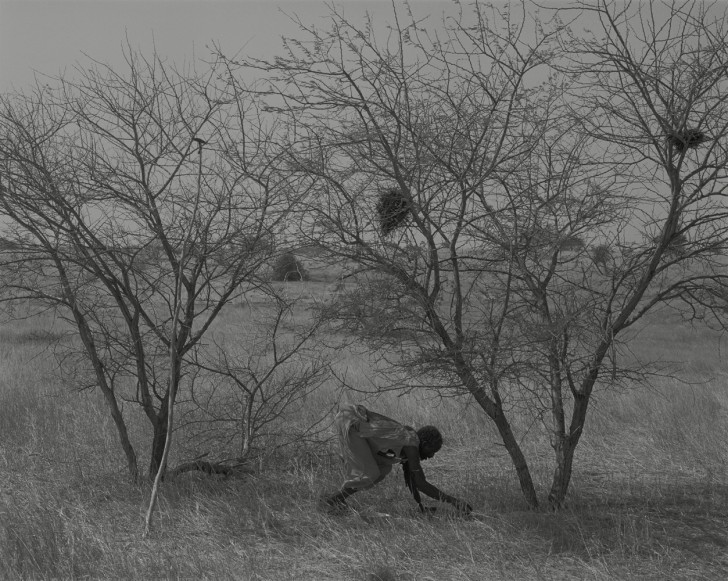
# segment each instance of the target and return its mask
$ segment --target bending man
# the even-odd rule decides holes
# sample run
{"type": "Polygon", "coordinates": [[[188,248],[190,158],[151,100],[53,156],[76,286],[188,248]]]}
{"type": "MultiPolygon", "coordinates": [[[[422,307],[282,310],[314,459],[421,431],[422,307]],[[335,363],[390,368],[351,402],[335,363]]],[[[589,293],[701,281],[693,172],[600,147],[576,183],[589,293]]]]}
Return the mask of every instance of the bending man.
{"type": "Polygon", "coordinates": [[[326,503],[333,507],[346,505],[346,499],[357,491],[367,489],[382,481],[391,470],[393,465],[401,463],[406,484],[422,512],[426,511],[420,499],[420,491],[433,499],[450,503],[462,512],[469,513],[472,509],[467,503],[444,493],[426,480],[420,461],[432,458],[442,447],[442,438],[438,429],[432,426],[425,426],[416,431],[380,414],[368,410],[362,406],[346,404],[342,407],[335,420],[338,431],[347,478],[339,492],[325,499],[326,503]]]}

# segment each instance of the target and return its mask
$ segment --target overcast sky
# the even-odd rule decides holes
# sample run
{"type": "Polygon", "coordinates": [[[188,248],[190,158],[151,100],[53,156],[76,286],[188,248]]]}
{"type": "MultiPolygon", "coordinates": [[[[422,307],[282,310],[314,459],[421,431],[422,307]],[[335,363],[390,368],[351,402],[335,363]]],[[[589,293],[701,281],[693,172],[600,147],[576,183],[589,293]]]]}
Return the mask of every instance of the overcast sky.
{"type": "MultiPolygon", "coordinates": [[[[63,70],[71,71],[75,62],[85,60],[83,52],[98,60],[112,64],[120,62],[121,47],[127,37],[134,48],[150,51],[154,42],[160,54],[177,62],[193,56],[206,57],[210,52],[204,47],[217,40],[229,55],[241,49],[253,56],[269,56],[280,51],[280,35],[295,36],[298,29],[286,14],[298,14],[304,21],[322,24],[328,9],[321,0],[68,0],[0,0],[0,91],[26,87],[33,81],[34,71],[54,75],[63,70]]],[[[353,20],[360,17],[366,11],[383,18],[391,16],[391,0],[336,0],[353,20]]],[[[453,9],[451,0],[410,0],[419,14],[432,14],[434,22],[440,18],[444,10],[453,9]]]]}
{"type": "MultiPolygon", "coordinates": [[[[207,46],[213,41],[219,42],[226,54],[231,55],[243,50],[250,56],[271,56],[280,52],[281,36],[299,36],[296,26],[287,15],[297,14],[304,21],[326,27],[327,6],[323,0],[0,0],[0,92],[26,87],[33,82],[34,71],[54,75],[62,71],[71,72],[75,63],[85,61],[84,52],[95,59],[114,65],[121,65],[122,45],[127,37],[132,47],[148,54],[155,44],[159,54],[178,63],[195,56],[202,58],[210,55],[207,46]]],[[[393,0],[333,0],[345,11],[348,18],[356,22],[367,11],[380,22],[391,20],[393,0]]],[[[430,25],[438,24],[444,11],[454,12],[452,0],[409,0],[418,17],[430,15],[430,25]]],[[[539,4],[551,7],[569,5],[570,0],[540,0],[539,4]]],[[[722,12],[728,9],[728,0],[718,0],[713,3],[713,11],[722,12]]],[[[589,27],[588,15],[581,22],[589,27]]],[[[494,0],[498,4],[506,4],[508,0],[494,0]]],[[[401,7],[403,0],[394,0],[401,7]]],[[[463,4],[469,4],[472,0],[463,0],[463,4]]]]}

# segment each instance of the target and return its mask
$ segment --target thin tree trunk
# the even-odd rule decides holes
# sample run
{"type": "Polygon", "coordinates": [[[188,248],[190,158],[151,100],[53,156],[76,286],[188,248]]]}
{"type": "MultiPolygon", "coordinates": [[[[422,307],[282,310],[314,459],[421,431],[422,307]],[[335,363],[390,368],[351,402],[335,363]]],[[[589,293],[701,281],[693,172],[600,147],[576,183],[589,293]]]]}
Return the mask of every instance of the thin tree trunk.
{"type": "MultiPolygon", "coordinates": [[[[156,471],[152,489],[150,503],[146,514],[145,521],[144,537],[148,537],[151,531],[152,519],[160,485],[165,473],[168,456],[171,445],[174,418],[173,414],[177,383],[180,379],[176,369],[176,361],[172,356],[172,368],[170,372],[170,385],[167,396],[163,401],[168,403],[164,407],[165,410],[166,422],[159,421],[155,428],[155,445],[157,439],[157,425],[161,433],[159,440],[161,443],[161,456],[158,461],[158,467],[156,471]]],[[[177,347],[174,339],[171,343],[172,348],[177,347]]],[[[159,448],[155,448],[152,452],[156,453],[159,448]]]]}
{"type": "Polygon", "coordinates": [[[538,508],[538,499],[529,469],[525,458],[506,418],[502,411],[498,412],[493,419],[498,429],[504,444],[509,454],[514,465],[523,495],[530,508],[534,509],[538,508]]]}
{"type": "Polygon", "coordinates": [[[556,454],[556,466],[554,470],[552,485],[548,497],[549,505],[554,509],[558,509],[562,507],[567,493],[572,473],[573,458],[576,447],[575,443],[571,443],[571,438],[567,437],[561,438],[559,443],[554,446],[556,454]]]}
{"type": "Polygon", "coordinates": [[[159,471],[163,456],[167,433],[169,393],[162,401],[161,407],[153,423],[153,438],[151,450],[148,477],[152,480],[159,471]]]}
{"type": "Polygon", "coordinates": [[[434,307],[423,299],[423,303],[428,305],[428,318],[432,327],[438,335],[450,353],[455,366],[458,377],[488,416],[494,421],[514,465],[523,495],[530,508],[538,508],[538,499],[528,465],[524,455],[513,433],[509,423],[503,411],[501,403],[490,398],[478,382],[469,365],[463,356],[461,351],[452,341],[445,327],[441,322],[434,307]]]}
{"type": "Polygon", "coordinates": [[[494,422],[498,429],[503,442],[515,468],[523,495],[529,507],[534,509],[538,508],[538,499],[528,465],[524,455],[513,433],[509,423],[499,404],[487,397],[483,390],[478,388],[475,379],[469,371],[461,366],[461,377],[468,388],[482,408],[494,422]]]}
{"type": "Polygon", "coordinates": [[[551,445],[554,450],[556,463],[552,486],[548,498],[551,508],[556,509],[561,507],[566,494],[571,475],[573,454],[574,448],[569,437],[566,433],[561,365],[562,357],[565,358],[565,351],[567,347],[567,334],[564,330],[564,340],[562,346],[564,352],[560,357],[558,341],[555,336],[551,343],[549,360],[552,427],[551,445]]]}
{"type": "MultiPolygon", "coordinates": [[[[170,376],[167,401],[167,424],[162,456],[152,489],[150,503],[146,514],[145,523],[144,538],[150,534],[153,514],[160,484],[164,474],[172,440],[174,416],[174,407],[178,385],[180,380],[180,371],[181,357],[178,346],[184,341],[180,341],[180,314],[182,302],[182,293],[184,266],[189,248],[191,233],[194,226],[201,194],[202,158],[202,147],[204,142],[198,140],[198,159],[197,194],[190,224],[190,231],[186,234],[183,244],[178,266],[177,279],[174,293],[172,325],[169,348],[170,360],[170,376]]],[[[188,305],[186,316],[190,315],[190,308],[194,308],[194,296],[188,287],[187,297],[188,305]]],[[[189,330],[191,323],[191,317],[186,320],[189,330]]]]}
{"type": "Polygon", "coordinates": [[[127,429],[120,409],[119,409],[117,401],[112,390],[107,386],[102,385],[101,389],[110,411],[119,436],[120,443],[126,457],[128,471],[133,482],[136,483],[139,479],[138,463],[135,451],[130,441],[127,429]]]}
{"type": "Polygon", "coordinates": [[[246,458],[250,450],[252,435],[252,410],[254,402],[254,398],[255,392],[247,395],[242,415],[243,418],[242,433],[241,458],[246,458]]]}
{"type": "Polygon", "coordinates": [[[130,440],[124,420],[113,390],[107,380],[103,363],[96,349],[92,330],[86,318],[77,305],[74,292],[71,287],[64,267],[58,257],[54,256],[55,262],[65,297],[73,315],[78,330],[87,355],[91,361],[97,381],[107,404],[116,427],[118,436],[127,461],[127,468],[133,482],[137,482],[139,477],[137,457],[130,440]]]}
{"type": "Polygon", "coordinates": [[[548,497],[549,505],[556,510],[562,507],[568,490],[572,473],[573,458],[577,446],[584,429],[591,393],[597,378],[602,361],[611,343],[606,341],[598,349],[591,367],[590,372],[586,374],[578,391],[573,392],[574,398],[572,418],[569,427],[568,433],[555,434],[553,445],[555,451],[556,463],[551,487],[548,497]]]}

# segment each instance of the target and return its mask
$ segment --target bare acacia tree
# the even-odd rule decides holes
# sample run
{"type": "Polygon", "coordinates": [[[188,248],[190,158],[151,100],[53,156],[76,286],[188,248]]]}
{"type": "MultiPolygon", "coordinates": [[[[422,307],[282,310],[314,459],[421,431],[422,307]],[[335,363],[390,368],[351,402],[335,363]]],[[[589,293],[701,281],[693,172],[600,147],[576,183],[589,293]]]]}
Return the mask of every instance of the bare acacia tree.
{"type": "MultiPolygon", "coordinates": [[[[528,466],[506,414],[499,377],[488,378],[482,370],[479,342],[491,331],[472,333],[471,327],[484,327],[473,317],[483,304],[475,287],[483,283],[486,270],[476,257],[478,232],[493,209],[486,199],[489,191],[516,169],[544,132],[540,121],[530,113],[532,91],[526,81],[544,66],[554,35],[538,27],[533,45],[525,43],[527,21],[515,18],[496,30],[485,11],[478,10],[445,23],[443,36],[433,38],[412,18],[407,25],[399,23],[379,42],[372,21],[359,30],[338,13],[332,13],[332,28],[328,33],[309,29],[310,42],[288,41],[289,56],[270,63],[250,63],[268,72],[273,102],[297,129],[289,163],[308,180],[314,191],[302,222],[302,235],[327,248],[340,262],[345,258],[372,275],[355,306],[359,315],[365,314],[367,305],[376,304],[393,332],[374,333],[396,357],[396,363],[430,378],[436,376],[442,392],[450,390],[472,396],[495,423],[513,461],[527,502],[535,506],[538,501],[528,466]],[[475,28],[464,23],[474,17],[475,28]]],[[[509,17],[495,13],[495,20],[509,17]]],[[[508,305],[493,306],[499,312],[508,305]]]]}
{"type": "Polygon", "coordinates": [[[190,401],[183,407],[188,417],[184,422],[188,433],[186,444],[194,449],[212,448],[239,463],[248,461],[252,457],[262,458],[273,454],[280,448],[315,438],[321,430],[325,411],[317,410],[314,418],[307,418],[300,407],[329,376],[328,363],[315,340],[322,321],[312,317],[303,303],[272,289],[263,302],[244,304],[240,326],[234,325],[225,330],[213,331],[206,349],[196,350],[194,372],[191,376],[190,401]]]}
{"type": "MultiPolygon", "coordinates": [[[[567,380],[571,402],[567,413],[555,405],[551,439],[558,460],[549,498],[554,505],[562,503],[570,481],[574,451],[583,432],[590,398],[609,357],[628,330],[648,313],[661,308],[676,309],[689,321],[703,321],[725,328],[728,290],[724,256],[728,245],[728,215],[725,202],[728,185],[728,16],[714,5],[689,2],[621,3],[601,0],[580,5],[584,17],[600,23],[592,35],[570,35],[563,45],[570,58],[566,71],[575,81],[567,95],[582,134],[596,142],[593,154],[610,183],[600,196],[619,205],[619,212],[601,232],[601,240],[616,252],[589,287],[594,328],[602,331],[576,361],[569,357],[567,346],[551,368],[567,380]]],[[[617,363],[611,359],[612,375],[617,373],[617,363]]],[[[561,392],[552,385],[552,393],[558,398],[561,392]]]]}
{"type": "Polygon", "coordinates": [[[118,429],[130,473],[136,479],[138,472],[136,456],[119,408],[122,400],[139,403],[153,428],[148,474],[160,473],[170,409],[187,373],[191,355],[225,306],[239,293],[261,286],[260,269],[272,259],[275,237],[294,203],[290,173],[279,171],[276,150],[270,136],[278,130],[243,93],[229,66],[215,62],[203,71],[173,69],[156,56],[149,60],[129,50],[126,55],[128,69],[123,74],[99,63],[78,71],[75,79],[59,79],[55,86],[39,84],[29,93],[3,97],[0,104],[1,148],[4,163],[0,207],[16,249],[2,267],[5,298],[29,297],[57,306],[78,330],[86,358],[93,367],[93,383],[103,391],[118,429]]]}
{"type": "Polygon", "coordinates": [[[645,370],[621,367],[617,351],[627,329],[655,307],[678,302],[721,316],[726,294],[718,255],[725,250],[726,125],[725,20],[711,21],[690,4],[675,7],[659,25],[649,7],[621,12],[611,5],[595,4],[567,14],[580,27],[579,17],[597,15],[603,27],[590,38],[581,38],[558,18],[549,25],[528,17],[528,8],[499,11],[479,5],[444,22],[435,35],[411,15],[405,23],[395,10],[395,26],[379,38],[374,22],[358,28],[333,11],[330,32],[304,28],[308,41],[287,41],[287,57],[248,64],[269,74],[269,102],[293,126],[289,165],[306,178],[312,193],[301,221],[301,233],[359,272],[360,288],[331,307],[328,314],[366,331],[369,344],[423,387],[474,399],[495,424],[513,461],[526,502],[537,507],[538,496],[511,420],[524,412],[547,424],[556,458],[548,503],[561,507],[569,487],[574,452],[584,429],[589,401],[597,385],[641,378],[645,370]],[[589,247],[602,245],[614,251],[595,262],[589,247]],[[680,252],[668,252],[679,235],[680,252]]]}

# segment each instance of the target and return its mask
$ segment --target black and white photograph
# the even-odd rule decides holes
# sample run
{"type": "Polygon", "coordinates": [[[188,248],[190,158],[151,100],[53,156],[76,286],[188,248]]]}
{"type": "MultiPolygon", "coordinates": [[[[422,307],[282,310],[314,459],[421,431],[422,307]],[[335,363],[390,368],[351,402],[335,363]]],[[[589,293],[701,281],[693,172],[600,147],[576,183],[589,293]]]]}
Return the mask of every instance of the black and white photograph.
{"type": "Polygon", "coordinates": [[[717,581],[728,579],[728,0],[0,0],[0,580],[480,581],[717,581]]]}

